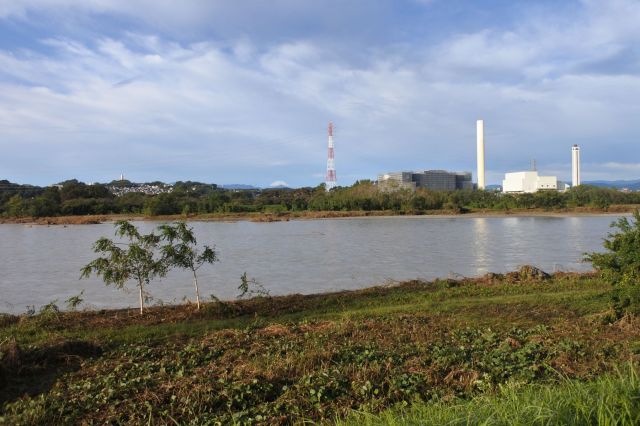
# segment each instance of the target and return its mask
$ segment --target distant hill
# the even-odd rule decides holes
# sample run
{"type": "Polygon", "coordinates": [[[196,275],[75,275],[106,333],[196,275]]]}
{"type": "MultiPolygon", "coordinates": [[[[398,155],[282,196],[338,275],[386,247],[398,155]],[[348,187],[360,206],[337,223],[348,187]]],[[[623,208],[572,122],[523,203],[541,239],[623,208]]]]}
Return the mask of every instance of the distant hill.
{"type": "Polygon", "coordinates": [[[225,189],[236,190],[253,190],[258,189],[260,188],[251,185],[241,184],[226,184],[220,186],[225,189]]]}
{"type": "Polygon", "coordinates": [[[613,188],[616,189],[627,188],[633,190],[640,190],[640,179],[636,180],[626,180],[604,181],[594,181],[582,182],[585,184],[601,187],[613,188]]]}

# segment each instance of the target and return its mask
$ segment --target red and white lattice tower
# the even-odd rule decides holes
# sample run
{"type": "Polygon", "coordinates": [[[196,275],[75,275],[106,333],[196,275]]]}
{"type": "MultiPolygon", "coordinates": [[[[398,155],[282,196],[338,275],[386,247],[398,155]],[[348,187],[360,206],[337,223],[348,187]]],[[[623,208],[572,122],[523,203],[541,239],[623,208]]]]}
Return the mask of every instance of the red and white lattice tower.
{"type": "Polygon", "coordinates": [[[337,185],[336,180],[335,160],[334,153],[333,127],[333,123],[330,122],[328,128],[328,151],[327,168],[325,185],[328,192],[337,185]]]}

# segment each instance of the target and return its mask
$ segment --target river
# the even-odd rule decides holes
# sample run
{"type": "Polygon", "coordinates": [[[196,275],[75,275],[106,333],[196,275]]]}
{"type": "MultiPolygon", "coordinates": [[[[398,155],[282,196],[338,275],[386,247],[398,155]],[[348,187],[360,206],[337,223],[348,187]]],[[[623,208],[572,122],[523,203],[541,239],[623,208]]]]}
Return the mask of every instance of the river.
{"type": "MultiPolygon", "coordinates": [[[[312,220],[267,223],[241,222],[192,222],[199,242],[215,245],[221,261],[200,270],[201,293],[205,298],[212,293],[223,299],[234,299],[243,272],[254,278],[272,294],[313,293],[359,288],[414,278],[429,279],[454,276],[476,276],[491,272],[511,271],[524,264],[531,264],[548,271],[587,271],[592,267],[581,262],[583,253],[602,249],[602,243],[615,216],[556,217],[552,216],[516,217],[430,217],[422,216],[312,220]]],[[[137,295],[105,286],[98,277],[80,280],[80,268],[97,256],[91,250],[92,243],[101,236],[113,237],[113,223],[95,225],[42,226],[0,224],[0,312],[24,313],[30,305],[36,308],[55,300],[62,308],[66,299],[83,291],[84,308],[136,307],[137,295]]],[[[160,281],[154,281],[149,288],[154,303],[177,303],[193,296],[192,283],[188,272],[174,271],[160,281]]],[[[147,233],[159,224],[139,221],[138,225],[147,233]]]]}

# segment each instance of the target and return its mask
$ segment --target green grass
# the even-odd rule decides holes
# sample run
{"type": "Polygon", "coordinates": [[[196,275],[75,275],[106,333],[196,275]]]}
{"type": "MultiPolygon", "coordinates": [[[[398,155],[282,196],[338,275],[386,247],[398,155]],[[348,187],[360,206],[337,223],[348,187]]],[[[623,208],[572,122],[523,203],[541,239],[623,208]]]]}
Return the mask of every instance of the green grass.
{"type": "Polygon", "coordinates": [[[630,366],[616,374],[608,374],[588,382],[568,380],[552,385],[548,385],[508,383],[500,386],[495,394],[478,396],[470,400],[458,400],[428,403],[419,403],[407,408],[397,408],[385,411],[377,415],[362,413],[354,413],[345,420],[337,419],[337,426],[359,426],[398,425],[408,426],[481,425],[577,425],[627,425],[631,426],[640,424],[640,382],[637,368],[630,366]]]}
{"type": "MultiPolygon", "coordinates": [[[[490,286],[464,285],[448,288],[446,282],[422,283],[418,285],[369,289],[352,293],[341,293],[307,297],[298,308],[287,307],[274,313],[257,310],[235,317],[211,317],[195,315],[179,322],[156,323],[152,326],[136,324],[134,314],[132,324],[116,327],[82,327],[82,319],[74,327],[59,327],[54,317],[44,321],[39,317],[27,318],[15,325],[0,328],[0,341],[14,337],[21,344],[40,344],[55,338],[99,340],[119,344],[148,339],[163,339],[177,336],[196,337],[212,331],[227,329],[241,329],[256,324],[267,325],[273,323],[298,323],[302,321],[318,320],[360,319],[375,316],[420,313],[460,315],[463,319],[481,321],[483,325],[500,326],[502,315],[487,317],[485,307],[489,305],[495,310],[517,306],[530,311],[538,307],[543,307],[547,314],[564,317],[569,311],[581,315],[595,314],[608,308],[610,287],[593,278],[583,277],[536,284],[498,284],[490,286]],[[548,312],[550,307],[556,312],[548,312]]],[[[521,316],[514,319],[524,324],[532,322],[521,316]]]]}
{"type": "MultiPolygon", "coordinates": [[[[481,406],[521,395],[526,407],[530,398],[548,391],[568,392],[571,386],[594,386],[619,366],[640,361],[640,328],[635,318],[610,326],[600,320],[609,309],[609,287],[590,275],[559,275],[547,280],[525,280],[502,277],[471,280],[423,282],[413,281],[394,286],[331,294],[254,299],[226,305],[208,304],[199,312],[192,306],[154,308],[140,318],[131,311],[75,312],[4,318],[0,327],[0,424],[170,424],[293,424],[306,421],[327,422],[347,417],[351,423],[361,421],[381,422],[439,415],[433,409],[465,417],[464,406],[480,416],[477,424],[483,424],[481,406]],[[384,413],[379,416],[352,414],[357,412],[384,413]],[[406,408],[385,411],[400,405],[406,408]]],[[[629,399],[632,413],[637,413],[636,400],[629,399]]],[[[527,411],[517,418],[528,421],[527,411]]]]}

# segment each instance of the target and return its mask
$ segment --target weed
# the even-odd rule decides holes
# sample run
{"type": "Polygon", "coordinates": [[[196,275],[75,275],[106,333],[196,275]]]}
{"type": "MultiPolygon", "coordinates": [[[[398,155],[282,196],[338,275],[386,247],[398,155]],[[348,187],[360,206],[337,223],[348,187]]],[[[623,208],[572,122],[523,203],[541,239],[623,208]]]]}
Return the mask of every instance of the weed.
{"type": "Polygon", "coordinates": [[[607,287],[591,276],[559,276],[539,281],[510,283],[497,276],[490,280],[425,283],[417,280],[394,286],[322,295],[258,298],[222,303],[205,303],[199,312],[184,306],[151,307],[142,317],[125,310],[98,312],[57,312],[57,318],[21,317],[20,321],[0,327],[0,342],[14,335],[24,375],[8,377],[11,388],[0,411],[0,424],[66,424],[70,423],[119,424],[289,424],[305,421],[323,422],[351,415],[353,410],[378,413],[393,407],[406,407],[392,415],[401,416],[413,407],[454,406],[503,394],[511,400],[521,393],[527,402],[528,389],[561,389],[566,380],[585,380],[604,374],[628,360],[639,360],[640,329],[633,317],[612,326],[599,323],[592,315],[608,310],[607,287]]]}

